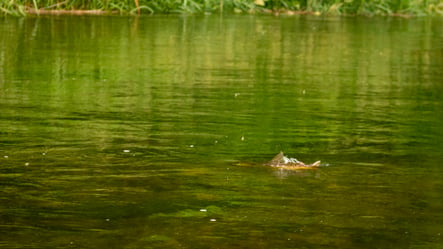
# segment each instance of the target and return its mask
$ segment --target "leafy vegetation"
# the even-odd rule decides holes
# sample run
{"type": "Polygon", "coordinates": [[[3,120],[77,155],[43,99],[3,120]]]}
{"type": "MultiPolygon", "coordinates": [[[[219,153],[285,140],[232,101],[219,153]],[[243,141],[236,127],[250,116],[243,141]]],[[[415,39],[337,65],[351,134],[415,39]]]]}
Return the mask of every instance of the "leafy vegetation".
{"type": "Polygon", "coordinates": [[[318,15],[322,14],[337,15],[403,15],[407,16],[414,15],[443,15],[443,0],[64,0],[4,0],[0,2],[0,13],[8,15],[26,15],[27,13],[44,14],[51,13],[55,14],[65,13],[68,11],[74,11],[79,14],[98,13],[100,14],[105,13],[138,14],[169,13],[216,13],[224,12],[247,13],[275,13],[296,14],[301,13],[314,14],[318,15]],[[94,12],[86,12],[86,10],[101,10],[94,12]]]}

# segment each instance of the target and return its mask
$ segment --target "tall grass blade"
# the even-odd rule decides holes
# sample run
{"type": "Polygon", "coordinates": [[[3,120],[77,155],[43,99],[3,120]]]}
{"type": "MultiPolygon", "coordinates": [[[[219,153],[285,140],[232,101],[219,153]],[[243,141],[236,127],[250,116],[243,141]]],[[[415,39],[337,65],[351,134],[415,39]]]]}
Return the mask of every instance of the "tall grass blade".
{"type": "Polygon", "coordinates": [[[277,12],[281,13],[297,11],[307,12],[317,14],[329,14],[340,15],[344,14],[375,15],[443,15],[443,0],[0,0],[0,14],[7,15],[25,15],[27,11],[40,15],[43,11],[41,10],[54,9],[56,13],[57,10],[67,12],[74,10],[94,10],[113,11],[117,10],[121,13],[133,14],[172,13],[213,13],[218,12],[267,13],[277,12]]]}

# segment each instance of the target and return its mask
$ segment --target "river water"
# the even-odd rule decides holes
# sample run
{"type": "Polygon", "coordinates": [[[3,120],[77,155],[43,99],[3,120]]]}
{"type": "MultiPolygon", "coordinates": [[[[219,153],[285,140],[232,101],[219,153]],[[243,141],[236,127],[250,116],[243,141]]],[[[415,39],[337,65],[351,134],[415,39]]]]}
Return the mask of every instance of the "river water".
{"type": "Polygon", "coordinates": [[[443,69],[443,18],[411,18],[325,17],[215,16],[81,17],[0,18],[0,248],[443,248],[443,69]],[[294,171],[275,169],[262,165],[280,151],[307,163],[322,160],[319,169],[294,171]]]}

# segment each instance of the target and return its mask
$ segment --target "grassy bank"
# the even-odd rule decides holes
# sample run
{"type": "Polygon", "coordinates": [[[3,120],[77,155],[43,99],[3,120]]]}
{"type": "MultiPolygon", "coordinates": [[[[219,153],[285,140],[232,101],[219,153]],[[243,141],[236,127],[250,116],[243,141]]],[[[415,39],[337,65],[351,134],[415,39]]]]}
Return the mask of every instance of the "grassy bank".
{"type": "Polygon", "coordinates": [[[111,13],[128,14],[184,13],[250,13],[299,14],[303,13],[321,15],[319,14],[338,15],[398,15],[411,16],[434,15],[443,15],[443,0],[64,0],[4,0],[0,2],[0,13],[7,15],[48,14],[107,14],[111,13]]]}

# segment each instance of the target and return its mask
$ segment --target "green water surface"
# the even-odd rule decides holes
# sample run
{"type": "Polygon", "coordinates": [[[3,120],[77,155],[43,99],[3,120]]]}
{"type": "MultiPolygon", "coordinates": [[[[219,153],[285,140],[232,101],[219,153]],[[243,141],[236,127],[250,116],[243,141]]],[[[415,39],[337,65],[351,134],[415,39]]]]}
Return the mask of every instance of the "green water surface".
{"type": "Polygon", "coordinates": [[[335,248],[443,248],[443,18],[401,18],[226,16],[80,17],[0,18],[0,248],[335,248]],[[280,151],[307,163],[322,160],[322,166],[315,170],[291,171],[274,169],[262,165],[280,151]]]}

